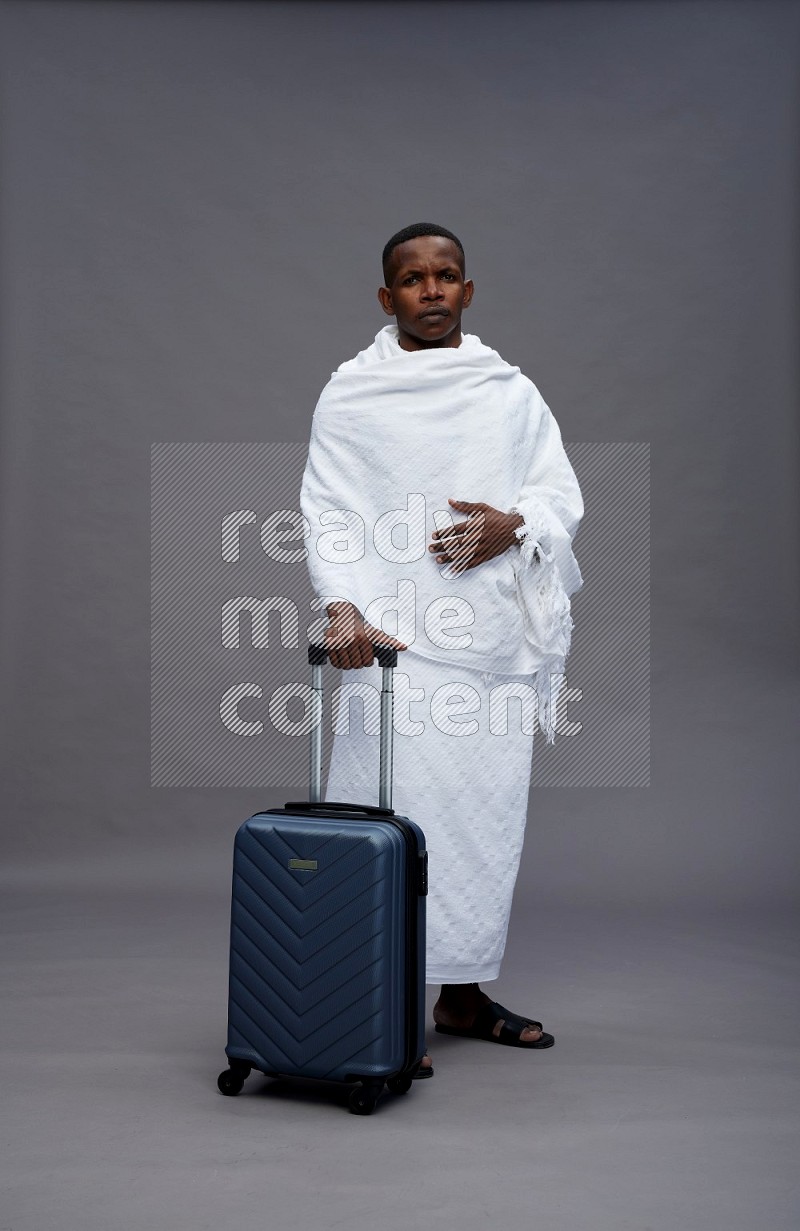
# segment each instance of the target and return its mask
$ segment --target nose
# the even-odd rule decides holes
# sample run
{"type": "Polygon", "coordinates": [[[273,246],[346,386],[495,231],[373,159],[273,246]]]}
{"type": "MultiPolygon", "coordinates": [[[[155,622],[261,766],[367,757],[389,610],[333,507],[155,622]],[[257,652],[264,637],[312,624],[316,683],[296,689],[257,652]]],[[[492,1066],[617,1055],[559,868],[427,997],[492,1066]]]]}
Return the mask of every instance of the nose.
{"type": "Polygon", "coordinates": [[[443,292],[435,277],[431,275],[425,278],[422,287],[422,298],[425,300],[436,300],[443,297],[443,292]]]}

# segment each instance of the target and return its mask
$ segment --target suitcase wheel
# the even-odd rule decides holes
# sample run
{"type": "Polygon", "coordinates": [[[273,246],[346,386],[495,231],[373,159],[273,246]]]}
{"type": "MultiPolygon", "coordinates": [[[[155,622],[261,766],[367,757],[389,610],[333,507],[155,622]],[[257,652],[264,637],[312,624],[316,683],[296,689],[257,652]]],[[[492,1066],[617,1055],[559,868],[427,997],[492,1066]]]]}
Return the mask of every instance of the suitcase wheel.
{"type": "Polygon", "coordinates": [[[245,1077],[248,1075],[240,1070],[234,1070],[229,1068],[223,1071],[219,1076],[217,1080],[217,1086],[221,1093],[227,1096],[235,1096],[239,1094],[243,1088],[245,1077]]]}
{"type": "Polygon", "coordinates": [[[411,1077],[403,1075],[389,1079],[386,1084],[390,1092],[397,1094],[405,1094],[411,1089],[412,1083],[411,1077]]]}
{"type": "Polygon", "coordinates": [[[382,1087],[382,1083],[380,1087],[366,1086],[358,1087],[351,1092],[348,1102],[350,1112],[359,1115],[371,1115],[377,1104],[382,1087]]]}

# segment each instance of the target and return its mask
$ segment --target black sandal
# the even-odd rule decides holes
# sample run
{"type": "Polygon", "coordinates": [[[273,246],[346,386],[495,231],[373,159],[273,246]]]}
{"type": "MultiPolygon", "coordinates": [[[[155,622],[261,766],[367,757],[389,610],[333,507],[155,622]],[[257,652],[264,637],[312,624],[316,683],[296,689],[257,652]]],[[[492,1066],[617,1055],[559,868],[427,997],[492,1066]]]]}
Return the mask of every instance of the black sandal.
{"type": "MultiPolygon", "coordinates": [[[[424,1079],[432,1077],[434,1074],[433,1065],[425,1067],[420,1066],[413,1075],[413,1079],[424,1079]]],[[[429,1055],[426,1051],[425,1056],[429,1055]]]]}
{"type": "Polygon", "coordinates": [[[541,1023],[525,1019],[510,1012],[495,1001],[482,1006],[470,1027],[462,1028],[435,1024],[435,1030],[439,1033],[461,1037],[479,1039],[496,1043],[528,1049],[544,1049],[554,1045],[554,1036],[543,1031],[541,1023]],[[522,1041],[520,1035],[525,1028],[537,1029],[541,1031],[540,1038],[534,1041],[522,1041]],[[504,1022],[498,1034],[494,1032],[499,1021],[504,1022]]]}

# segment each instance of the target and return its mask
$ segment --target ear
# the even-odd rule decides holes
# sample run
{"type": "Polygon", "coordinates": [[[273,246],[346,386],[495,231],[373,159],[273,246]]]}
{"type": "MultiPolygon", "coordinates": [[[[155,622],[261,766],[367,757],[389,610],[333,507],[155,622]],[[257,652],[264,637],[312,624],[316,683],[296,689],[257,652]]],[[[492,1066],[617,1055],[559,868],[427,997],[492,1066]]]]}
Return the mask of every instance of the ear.
{"type": "Polygon", "coordinates": [[[391,293],[389,289],[381,286],[378,290],[378,298],[385,313],[391,316],[395,315],[391,293]]]}
{"type": "Polygon", "coordinates": [[[474,292],[474,284],[471,279],[464,282],[464,292],[463,307],[466,309],[471,304],[474,292]]]}

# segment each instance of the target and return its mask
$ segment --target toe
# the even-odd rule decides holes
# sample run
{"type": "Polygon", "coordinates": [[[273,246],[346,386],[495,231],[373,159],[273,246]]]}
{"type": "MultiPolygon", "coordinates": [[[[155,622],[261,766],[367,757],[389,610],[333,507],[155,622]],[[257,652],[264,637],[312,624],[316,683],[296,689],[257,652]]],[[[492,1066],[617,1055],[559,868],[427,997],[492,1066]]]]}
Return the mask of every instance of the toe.
{"type": "MultiPolygon", "coordinates": [[[[519,1041],[523,1043],[536,1042],[541,1038],[541,1031],[538,1027],[524,1026],[519,1032],[519,1041]]],[[[505,1023],[505,1019],[499,1019],[496,1023],[493,1029],[494,1036],[499,1038],[503,1027],[505,1023]]]]}

